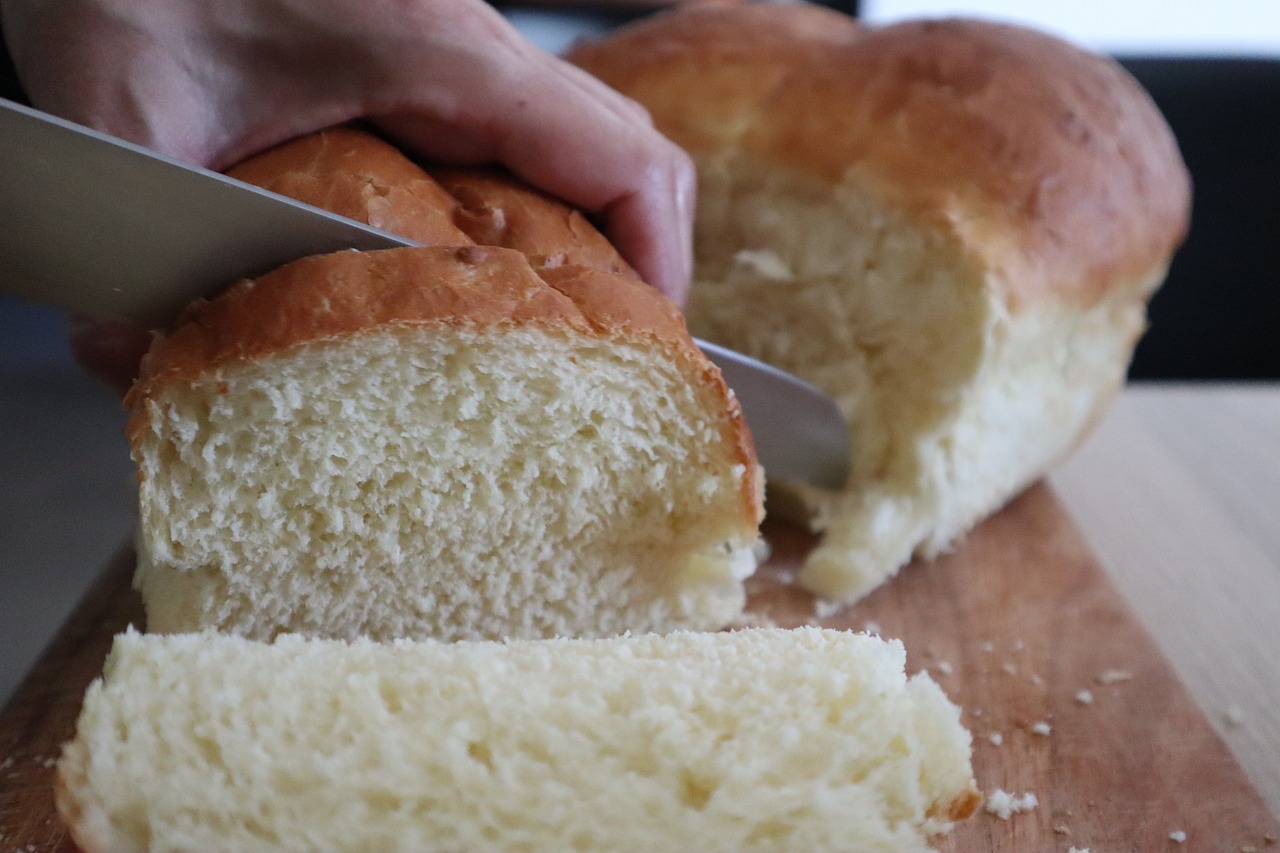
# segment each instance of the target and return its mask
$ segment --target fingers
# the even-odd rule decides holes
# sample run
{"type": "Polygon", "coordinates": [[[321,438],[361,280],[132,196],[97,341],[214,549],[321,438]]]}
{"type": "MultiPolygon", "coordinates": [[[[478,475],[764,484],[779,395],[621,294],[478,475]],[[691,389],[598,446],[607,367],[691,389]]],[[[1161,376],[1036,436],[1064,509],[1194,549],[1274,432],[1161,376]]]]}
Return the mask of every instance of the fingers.
{"type": "Polygon", "coordinates": [[[682,306],[687,299],[692,271],[692,226],[695,186],[692,166],[680,151],[683,162],[653,176],[640,191],[621,197],[606,207],[603,214],[605,233],[622,255],[630,261],[642,278],[682,306]]]}
{"type": "Polygon", "coordinates": [[[537,109],[526,112],[505,111],[493,117],[499,158],[521,177],[598,216],[606,235],[646,281],[681,304],[689,288],[695,180],[693,165],[685,153],[651,127],[647,113],[618,108],[613,101],[562,77],[548,79],[537,109]]]}
{"type": "Polygon", "coordinates": [[[217,168],[289,138],[357,117],[375,117],[399,140],[428,158],[455,163],[499,162],[534,185],[594,215],[617,248],[649,283],[678,301],[684,299],[690,275],[694,174],[687,156],[655,130],[645,109],[582,71],[537,48],[482,0],[310,0],[231,0],[217,4],[174,4],[158,0],[63,0],[81,11],[69,42],[63,16],[43,13],[45,48],[64,62],[28,62],[44,96],[91,123],[179,157],[217,168]]]}
{"type": "Polygon", "coordinates": [[[451,100],[433,101],[431,90],[419,92],[420,101],[381,118],[382,125],[402,143],[433,159],[460,162],[498,161],[532,184],[596,216],[607,236],[647,282],[680,304],[687,295],[692,265],[692,228],[696,177],[689,156],[654,129],[646,110],[580,70],[542,52],[512,51],[503,58],[490,53],[483,60],[489,65],[466,75],[461,100],[454,88],[451,100]]]}

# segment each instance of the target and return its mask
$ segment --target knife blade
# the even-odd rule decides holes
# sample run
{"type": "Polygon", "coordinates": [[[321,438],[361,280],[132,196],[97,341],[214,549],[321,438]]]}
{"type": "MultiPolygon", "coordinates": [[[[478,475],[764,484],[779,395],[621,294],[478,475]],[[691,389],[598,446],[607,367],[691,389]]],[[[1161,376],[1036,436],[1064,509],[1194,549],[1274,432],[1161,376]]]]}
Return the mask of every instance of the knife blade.
{"type": "MultiPolygon", "coordinates": [[[[217,292],[238,279],[255,277],[301,257],[346,249],[367,250],[418,245],[401,237],[0,98],[0,291],[90,317],[121,319],[141,328],[163,328],[191,301],[217,292]]],[[[736,352],[699,340],[698,345],[720,369],[740,401],[762,463],[771,476],[837,489],[845,484],[850,458],[847,427],[834,402],[820,390],[791,375],[736,352]]]]}

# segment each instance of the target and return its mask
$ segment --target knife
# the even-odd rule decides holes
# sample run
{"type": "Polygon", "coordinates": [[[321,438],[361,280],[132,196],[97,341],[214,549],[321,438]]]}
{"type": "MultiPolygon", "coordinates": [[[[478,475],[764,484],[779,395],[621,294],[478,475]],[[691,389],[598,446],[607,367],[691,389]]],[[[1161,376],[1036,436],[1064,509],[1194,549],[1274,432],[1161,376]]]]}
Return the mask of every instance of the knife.
{"type": "MultiPolygon", "coordinates": [[[[0,291],[88,316],[119,319],[141,328],[163,328],[193,299],[211,295],[239,279],[255,277],[301,257],[346,249],[368,250],[418,245],[412,241],[0,98],[0,291]]],[[[761,462],[770,476],[838,489],[846,483],[850,452],[847,427],[834,401],[818,389],[789,374],[728,349],[698,339],[697,344],[719,368],[740,401],[761,462]]]]}

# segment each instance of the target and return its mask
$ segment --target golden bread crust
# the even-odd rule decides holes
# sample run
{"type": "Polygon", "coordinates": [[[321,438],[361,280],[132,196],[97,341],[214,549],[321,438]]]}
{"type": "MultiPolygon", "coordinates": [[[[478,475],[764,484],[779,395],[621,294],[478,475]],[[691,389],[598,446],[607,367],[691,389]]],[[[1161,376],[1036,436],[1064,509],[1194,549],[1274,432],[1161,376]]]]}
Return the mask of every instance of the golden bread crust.
{"type": "Polygon", "coordinates": [[[638,280],[639,276],[610,243],[581,212],[503,173],[480,169],[429,167],[430,176],[453,198],[452,216],[454,224],[477,244],[507,247],[522,252],[533,261],[548,260],[584,266],[638,280]]]}
{"type": "Polygon", "coordinates": [[[561,262],[580,264],[631,278],[640,278],[612,245],[581,212],[496,169],[419,165],[384,139],[354,126],[345,124],[284,143],[244,161],[227,171],[232,177],[428,245],[456,246],[474,244],[516,249],[535,261],[558,258],[561,262]]]}
{"type": "Polygon", "coordinates": [[[429,175],[387,142],[374,135],[349,126],[341,126],[289,141],[252,157],[228,170],[229,176],[427,245],[463,245],[473,242],[454,225],[450,213],[454,201],[429,175]]]}
{"type": "Polygon", "coordinates": [[[828,185],[855,184],[881,193],[887,201],[924,222],[954,234],[989,268],[1011,307],[1048,299],[1089,305],[1164,268],[1188,227],[1190,182],[1171,132],[1144,90],[1116,63],[1028,29],[969,20],[911,21],[873,29],[834,12],[801,5],[758,4],[746,7],[696,8],[658,16],[571,51],[569,59],[649,108],[657,126],[704,164],[735,160],[742,169],[775,168],[828,185]]]}

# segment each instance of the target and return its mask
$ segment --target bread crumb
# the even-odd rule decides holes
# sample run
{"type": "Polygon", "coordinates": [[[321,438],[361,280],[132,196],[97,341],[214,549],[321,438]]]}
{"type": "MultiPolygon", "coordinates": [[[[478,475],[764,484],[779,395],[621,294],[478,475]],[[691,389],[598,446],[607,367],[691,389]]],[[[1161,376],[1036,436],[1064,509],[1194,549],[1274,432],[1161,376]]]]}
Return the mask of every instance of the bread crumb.
{"type": "Polygon", "coordinates": [[[1073,846],[1067,853],[1090,853],[1090,848],[1077,848],[1073,846]]]}
{"type": "Polygon", "coordinates": [[[1224,720],[1227,725],[1232,728],[1239,728],[1244,722],[1245,717],[1243,711],[1239,705],[1233,702],[1226,709],[1224,713],[1224,720]]]}
{"type": "Polygon", "coordinates": [[[975,717],[981,717],[983,714],[983,710],[980,708],[974,708],[969,712],[975,717]]]}
{"type": "Polygon", "coordinates": [[[1054,833],[1066,836],[1069,836],[1071,833],[1070,829],[1064,825],[1057,825],[1053,827],[1054,833]]]}
{"type": "Polygon", "coordinates": [[[1012,815],[1030,811],[1038,807],[1038,800],[1035,794],[1031,792],[1027,792],[1020,796],[1015,796],[1001,789],[996,789],[987,796],[985,810],[1002,820],[1009,820],[1012,815]]]}
{"type": "Polygon", "coordinates": [[[1110,685],[1131,680],[1134,678],[1133,674],[1129,671],[1121,669],[1106,669],[1097,676],[1098,683],[1105,685],[1110,685]]]}
{"type": "Polygon", "coordinates": [[[1091,691],[1087,689],[1083,689],[1078,691],[1075,697],[1076,702],[1082,705],[1088,705],[1092,703],[1093,699],[1093,695],[1091,691]]]}
{"type": "Polygon", "coordinates": [[[863,628],[864,633],[875,636],[879,636],[881,633],[881,625],[877,622],[873,620],[869,620],[865,624],[863,628]]]}
{"type": "Polygon", "coordinates": [[[1264,841],[1268,844],[1276,844],[1280,839],[1280,835],[1273,833],[1269,833],[1264,836],[1264,841]]]}
{"type": "Polygon", "coordinates": [[[985,641],[979,645],[981,650],[986,653],[991,653],[994,649],[994,645],[992,641],[985,641]]]}
{"type": "Polygon", "coordinates": [[[1175,830],[1169,834],[1169,839],[1177,844],[1185,843],[1187,837],[1185,832],[1181,830],[1175,830]]]}
{"type": "Polygon", "coordinates": [[[1020,652],[1024,650],[1025,646],[1024,641],[1019,638],[1014,640],[1013,646],[1014,650],[1020,652]]]}
{"type": "Polygon", "coordinates": [[[797,584],[798,576],[798,569],[785,569],[774,572],[774,578],[781,584],[785,586],[793,586],[797,584]]]}
{"type": "Polygon", "coordinates": [[[1038,721],[1030,726],[1030,731],[1035,734],[1043,736],[1047,736],[1052,733],[1052,728],[1050,724],[1044,721],[1038,721]]]}
{"type": "Polygon", "coordinates": [[[1013,663],[1009,662],[1002,663],[1002,670],[1006,673],[1010,675],[1017,675],[1017,668],[1013,663]]]}
{"type": "Polygon", "coordinates": [[[834,600],[819,598],[814,599],[814,615],[820,620],[826,619],[838,613],[844,606],[841,602],[834,600]]]}
{"type": "Polygon", "coordinates": [[[988,735],[988,739],[992,745],[999,747],[1003,742],[1003,737],[1001,733],[997,732],[993,732],[988,735]]]}
{"type": "Polygon", "coordinates": [[[778,626],[775,620],[767,614],[753,611],[745,611],[734,618],[729,627],[733,630],[739,630],[751,628],[777,628],[778,626]]]}
{"type": "Polygon", "coordinates": [[[951,675],[955,671],[952,665],[949,661],[943,660],[938,660],[934,666],[942,675],[951,675]]]}
{"type": "Polygon", "coordinates": [[[794,278],[792,270],[777,253],[769,249],[743,249],[734,254],[734,262],[747,268],[752,272],[764,278],[775,281],[788,281],[794,278]]]}
{"type": "Polygon", "coordinates": [[[1034,685],[1038,687],[1044,685],[1044,680],[1040,675],[1036,674],[1031,674],[1029,677],[1030,682],[1034,685]]]}

